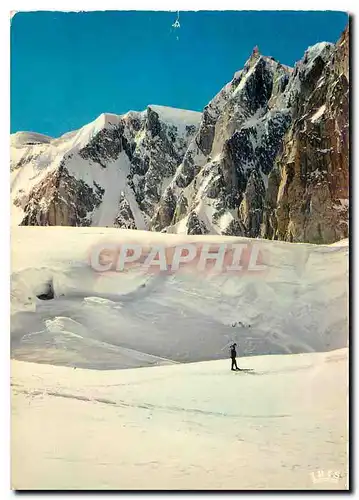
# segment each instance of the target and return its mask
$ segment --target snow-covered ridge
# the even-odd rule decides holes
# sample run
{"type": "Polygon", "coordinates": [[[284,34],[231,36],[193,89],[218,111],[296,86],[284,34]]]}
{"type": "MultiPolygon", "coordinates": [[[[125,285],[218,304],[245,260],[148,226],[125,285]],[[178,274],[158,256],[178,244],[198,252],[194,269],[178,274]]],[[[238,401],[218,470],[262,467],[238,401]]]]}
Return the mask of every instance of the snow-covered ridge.
{"type": "Polygon", "coordinates": [[[202,117],[202,113],[194,111],[164,106],[156,105],[147,106],[158,114],[161,120],[167,123],[177,124],[181,122],[188,125],[198,125],[202,117]]]}
{"type": "Polygon", "coordinates": [[[141,112],[130,111],[124,115],[104,113],[88,124],[81,128],[54,139],[35,134],[18,133],[11,136],[12,214],[12,224],[101,225],[108,226],[121,225],[146,230],[152,208],[161,194],[167,177],[172,176],[200,122],[201,113],[160,106],[150,106],[141,112]],[[59,198],[63,205],[62,209],[57,199],[60,183],[64,192],[59,198]],[[162,169],[162,182],[157,181],[159,167],[162,169]],[[139,207],[139,198],[143,200],[144,207],[139,207]],[[55,205],[51,216],[51,205],[55,205]]]}
{"type": "Polygon", "coordinates": [[[37,133],[33,132],[26,132],[20,131],[10,135],[10,141],[11,147],[19,147],[32,145],[37,144],[45,144],[50,143],[53,139],[52,137],[37,133]]]}
{"type": "MultiPolygon", "coordinates": [[[[48,144],[54,141],[58,143],[66,141],[73,141],[75,145],[82,146],[93,137],[102,130],[117,126],[122,119],[131,116],[138,116],[144,118],[146,111],[130,111],[121,115],[110,113],[101,113],[96,119],[80,128],[72,131],[67,132],[60,137],[56,138],[33,132],[28,132],[20,131],[10,135],[11,146],[15,147],[19,147],[37,144],[48,144]]],[[[198,125],[201,119],[202,113],[200,112],[180,109],[166,106],[154,105],[147,106],[159,115],[159,119],[163,122],[177,127],[185,125],[198,125]]]]}

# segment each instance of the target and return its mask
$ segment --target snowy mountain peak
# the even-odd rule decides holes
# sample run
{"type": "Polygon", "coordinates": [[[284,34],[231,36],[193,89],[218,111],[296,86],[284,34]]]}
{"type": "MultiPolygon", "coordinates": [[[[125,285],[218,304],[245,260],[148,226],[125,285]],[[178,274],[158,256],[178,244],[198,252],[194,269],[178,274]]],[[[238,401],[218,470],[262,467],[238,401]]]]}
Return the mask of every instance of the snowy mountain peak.
{"type": "Polygon", "coordinates": [[[123,115],[104,113],[83,127],[54,140],[37,134],[16,134],[11,137],[12,153],[12,179],[13,223],[28,225],[116,225],[144,229],[148,228],[148,221],[166,185],[167,179],[174,175],[176,168],[181,161],[189,142],[196,131],[201,118],[201,113],[193,112],[160,106],[149,106],[144,112],[130,112],[123,115]]]}
{"type": "Polygon", "coordinates": [[[92,122],[96,129],[99,130],[103,128],[107,128],[109,127],[118,125],[119,122],[121,118],[121,115],[117,115],[112,113],[102,113],[97,119],[92,122]]]}
{"type": "Polygon", "coordinates": [[[189,147],[170,187],[172,195],[164,193],[152,228],[169,232],[219,234],[286,239],[291,241],[332,242],[347,236],[347,204],[343,204],[340,199],[348,200],[348,140],[347,136],[348,118],[348,71],[341,78],[340,88],[335,76],[343,65],[347,69],[348,50],[341,40],[349,40],[344,34],[337,46],[326,42],[311,46],[293,69],[281,64],[273,58],[253,52],[242,70],[235,73],[232,81],[223,88],[204,109],[202,121],[196,136],[189,147]],[[308,131],[308,145],[303,149],[298,134],[304,131],[308,131]],[[303,130],[302,121],[314,115],[314,119],[303,130]],[[328,101],[333,92],[337,95],[336,101],[328,101]],[[339,48],[343,57],[334,57],[339,48]],[[292,186],[293,175],[298,185],[292,186]],[[337,149],[336,134],[341,145],[337,149]],[[296,175],[292,170],[296,160],[296,175]],[[333,151],[339,156],[333,160],[333,151]],[[298,143],[300,150],[294,154],[298,143]]]}
{"type": "Polygon", "coordinates": [[[15,224],[101,225],[193,234],[219,234],[314,242],[333,242],[348,236],[348,192],[349,38],[347,29],[337,44],[322,42],[308,48],[301,60],[292,68],[254,50],[245,64],[205,107],[202,113],[152,104],[142,112],[130,111],[123,115],[105,113],[80,129],[54,140],[38,134],[18,133],[11,137],[11,152],[13,220],[15,224]]]}
{"type": "Polygon", "coordinates": [[[320,56],[327,62],[330,56],[335,48],[335,44],[328,42],[321,42],[309,47],[306,51],[303,59],[307,59],[309,61],[314,59],[319,56],[320,56]]]}

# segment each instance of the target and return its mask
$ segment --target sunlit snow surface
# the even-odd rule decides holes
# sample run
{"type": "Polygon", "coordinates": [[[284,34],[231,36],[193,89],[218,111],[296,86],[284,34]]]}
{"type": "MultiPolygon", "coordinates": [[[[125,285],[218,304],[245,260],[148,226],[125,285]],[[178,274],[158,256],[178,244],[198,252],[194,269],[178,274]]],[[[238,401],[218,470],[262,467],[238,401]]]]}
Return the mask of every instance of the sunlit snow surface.
{"type": "Polygon", "coordinates": [[[89,267],[89,253],[96,244],[125,242],[172,246],[179,242],[244,243],[250,241],[240,238],[173,235],[100,228],[42,227],[14,227],[12,231],[11,318],[12,392],[12,487],[18,489],[312,489],[345,489],[347,485],[347,385],[348,241],[320,246],[258,240],[267,269],[264,274],[208,275],[187,273],[149,275],[137,269],[123,273],[98,274],[89,267]],[[230,372],[227,343],[232,340],[238,341],[239,366],[250,371],[230,372]],[[37,298],[52,280],[56,298],[45,301],[37,298]]]}
{"type": "Polygon", "coordinates": [[[12,487],[21,489],[347,489],[347,349],[332,352],[243,358],[239,366],[254,371],[230,372],[228,360],[114,371],[96,371],[12,361],[12,487]],[[330,482],[323,480],[313,483],[313,475],[338,479],[330,482]]]}
{"type": "Polygon", "coordinates": [[[17,359],[81,367],[106,369],[125,368],[155,364],[208,360],[226,357],[228,352],[222,348],[232,340],[237,340],[239,355],[325,351],[347,346],[348,272],[348,242],[325,246],[254,240],[260,246],[267,269],[265,273],[253,273],[206,275],[195,273],[149,274],[137,269],[123,273],[97,273],[89,266],[89,255],[94,245],[125,242],[153,245],[158,244],[172,246],[179,242],[216,243],[251,242],[243,238],[197,236],[193,237],[105,228],[34,227],[14,227],[12,231],[11,322],[12,356],[17,359]],[[52,279],[56,299],[44,301],[37,298],[52,279]]]}

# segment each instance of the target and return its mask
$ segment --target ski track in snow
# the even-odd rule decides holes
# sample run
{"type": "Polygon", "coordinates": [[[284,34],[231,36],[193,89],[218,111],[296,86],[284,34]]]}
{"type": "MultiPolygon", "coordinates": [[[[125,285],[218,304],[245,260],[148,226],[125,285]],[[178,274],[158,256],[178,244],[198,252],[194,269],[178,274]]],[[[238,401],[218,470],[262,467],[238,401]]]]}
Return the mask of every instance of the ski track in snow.
{"type": "Polygon", "coordinates": [[[327,353],[315,353],[287,356],[262,356],[240,359],[241,369],[251,368],[259,377],[246,373],[231,373],[228,360],[118,371],[96,371],[12,361],[12,410],[13,414],[12,465],[12,483],[15,488],[87,489],[347,489],[347,349],[327,353]],[[334,471],[341,475],[336,483],[313,483],[311,473],[334,471]]]}

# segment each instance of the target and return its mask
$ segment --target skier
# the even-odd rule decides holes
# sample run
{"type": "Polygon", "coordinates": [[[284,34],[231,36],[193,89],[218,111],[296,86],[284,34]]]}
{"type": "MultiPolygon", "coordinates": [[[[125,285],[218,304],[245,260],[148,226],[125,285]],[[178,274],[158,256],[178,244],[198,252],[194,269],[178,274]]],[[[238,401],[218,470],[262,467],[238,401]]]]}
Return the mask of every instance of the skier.
{"type": "Polygon", "coordinates": [[[239,370],[238,365],[237,367],[236,357],[237,353],[236,352],[236,343],[233,343],[230,348],[231,362],[231,370],[234,371],[239,370]]]}

